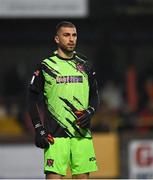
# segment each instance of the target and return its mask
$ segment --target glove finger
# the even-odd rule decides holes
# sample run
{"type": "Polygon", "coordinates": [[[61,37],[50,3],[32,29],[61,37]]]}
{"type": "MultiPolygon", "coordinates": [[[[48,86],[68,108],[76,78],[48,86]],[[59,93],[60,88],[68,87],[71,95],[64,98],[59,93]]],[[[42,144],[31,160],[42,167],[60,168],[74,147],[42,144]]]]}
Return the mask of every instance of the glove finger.
{"type": "Polygon", "coordinates": [[[41,148],[43,148],[41,143],[39,142],[35,142],[36,147],[41,148]]]}
{"type": "Polygon", "coordinates": [[[81,121],[79,125],[80,127],[84,128],[85,127],[89,127],[90,125],[90,121],[89,120],[87,121],[82,121],[84,122],[81,121]]]}
{"type": "Polygon", "coordinates": [[[44,138],[42,144],[43,146],[41,147],[45,148],[49,148],[49,144],[47,140],[45,139],[44,138]]]}
{"type": "Polygon", "coordinates": [[[86,116],[82,116],[76,120],[76,123],[80,123],[81,122],[86,121],[87,117],[86,116]]]}
{"type": "Polygon", "coordinates": [[[78,118],[77,123],[82,124],[83,124],[90,121],[90,119],[86,117],[87,118],[79,119],[78,118]]]}
{"type": "Polygon", "coordinates": [[[81,125],[78,127],[83,128],[89,128],[90,126],[90,124],[83,124],[85,125],[81,125]]]}
{"type": "Polygon", "coordinates": [[[35,139],[35,143],[36,147],[42,148],[41,147],[41,141],[40,143],[41,140],[40,139],[38,140],[36,135],[35,139]]]}
{"type": "Polygon", "coordinates": [[[43,149],[44,147],[43,143],[41,142],[35,142],[36,147],[41,148],[43,149]]]}
{"type": "Polygon", "coordinates": [[[35,145],[40,148],[44,149],[45,148],[49,148],[49,143],[44,139],[42,139],[38,141],[36,139],[35,145]]]}

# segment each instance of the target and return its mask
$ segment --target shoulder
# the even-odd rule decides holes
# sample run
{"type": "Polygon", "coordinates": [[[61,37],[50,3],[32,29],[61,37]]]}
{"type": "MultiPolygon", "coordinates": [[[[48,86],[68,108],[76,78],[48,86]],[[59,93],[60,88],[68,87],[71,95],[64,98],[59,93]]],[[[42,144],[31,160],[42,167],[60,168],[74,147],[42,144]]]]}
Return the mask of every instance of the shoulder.
{"type": "Polygon", "coordinates": [[[93,65],[87,56],[83,54],[76,52],[75,57],[77,62],[81,64],[85,67],[86,71],[91,71],[93,69],[93,65]]]}
{"type": "Polygon", "coordinates": [[[43,59],[41,61],[40,64],[50,64],[52,61],[52,63],[56,63],[56,51],[54,52],[48,57],[41,58],[43,59]]]}
{"type": "Polygon", "coordinates": [[[76,60],[81,62],[84,63],[87,61],[88,61],[88,57],[81,53],[77,52],[75,52],[75,56],[76,60]]]}

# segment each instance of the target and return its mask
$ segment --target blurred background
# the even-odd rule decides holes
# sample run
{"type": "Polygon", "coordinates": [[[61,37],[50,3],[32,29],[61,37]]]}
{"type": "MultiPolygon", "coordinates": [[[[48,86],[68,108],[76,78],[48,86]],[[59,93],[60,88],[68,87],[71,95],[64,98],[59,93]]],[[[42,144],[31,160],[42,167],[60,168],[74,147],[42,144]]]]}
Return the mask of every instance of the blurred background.
{"type": "Polygon", "coordinates": [[[43,171],[43,162],[42,151],[33,145],[34,131],[27,111],[26,100],[26,92],[36,64],[44,58],[48,56],[57,48],[53,40],[56,24],[62,20],[68,20],[75,24],[78,30],[78,43],[77,50],[82,53],[88,56],[90,61],[94,64],[96,70],[101,104],[93,119],[92,127],[94,143],[96,151],[99,170],[91,175],[92,178],[141,178],[139,179],[153,178],[153,73],[153,0],[58,0],[0,0],[0,178],[44,178],[43,171]]]}

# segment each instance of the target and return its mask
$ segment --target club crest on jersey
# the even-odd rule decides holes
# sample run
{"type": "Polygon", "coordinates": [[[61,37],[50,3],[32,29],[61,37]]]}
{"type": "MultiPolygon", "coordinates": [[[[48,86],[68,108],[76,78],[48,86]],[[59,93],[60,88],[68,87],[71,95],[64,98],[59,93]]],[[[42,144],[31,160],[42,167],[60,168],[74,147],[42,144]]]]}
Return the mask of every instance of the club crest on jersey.
{"type": "Polygon", "coordinates": [[[52,159],[47,159],[47,166],[50,166],[48,167],[52,166],[53,167],[54,160],[52,159]]]}
{"type": "Polygon", "coordinates": [[[84,68],[83,65],[82,65],[78,63],[77,65],[76,63],[76,69],[81,72],[84,72],[84,68]]]}
{"type": "Polygon", "coordinates": [[[90,159],[89,157],[89,161],[96,161],[96,158],[95,157],[91,157],[90,159]]]}

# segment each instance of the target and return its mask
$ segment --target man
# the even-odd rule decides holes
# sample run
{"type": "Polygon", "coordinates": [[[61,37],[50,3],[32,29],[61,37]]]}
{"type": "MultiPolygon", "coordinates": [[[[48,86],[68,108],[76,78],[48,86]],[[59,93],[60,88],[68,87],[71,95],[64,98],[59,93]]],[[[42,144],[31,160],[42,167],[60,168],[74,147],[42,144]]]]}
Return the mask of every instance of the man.
{"type": "Polygon", "coordinates": [[[64,21],[57,24],[56,30],[55,41],[57,45],[57,50],[48,58],[41,61],[33,75],[29,88],[29,110],[33,125],[35,129],[35,143],[37,147],[44,148],[44,171],[46,175],[46,179],[61,179],[66,173],[67,166],[70,165],[73,178],[81,178],[86,179],[89,177],[89,173],[97,170],[96,160],[94,152],[90,127],[90,121],[97,107],[98,103],[97,82],[96,84],[95,73],[88,61],[87,62],[85,57],[80,55],[74,51],[77,40],[77,33],[75,25],[70,22],[64,21]],[[43,123],[40,117],[40,107],[38,106],[39,98],[42,93],[45,104],[45,117],[43,123]]]}

